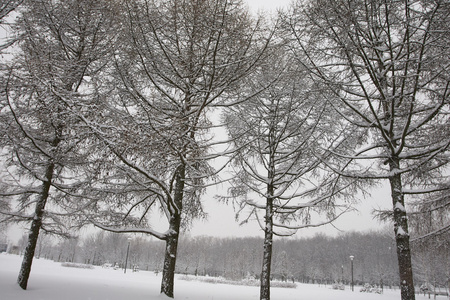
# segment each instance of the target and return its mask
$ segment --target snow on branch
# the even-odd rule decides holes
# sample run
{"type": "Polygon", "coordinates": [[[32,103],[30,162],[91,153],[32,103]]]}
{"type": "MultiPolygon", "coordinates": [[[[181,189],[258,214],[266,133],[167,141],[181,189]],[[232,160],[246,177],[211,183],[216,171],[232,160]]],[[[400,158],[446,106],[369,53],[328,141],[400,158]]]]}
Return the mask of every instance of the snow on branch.
{"type": "MultiPolygon", "coordinates": [[[[333,223],[335,221],[341,216],[345,213],[346,213],[352,210],[352,209],[351,205],[349,205],[345,207],[343,211],[336,215],[332,218],[325,221],[311,224],[311,223],[304,224],[291,226],[292,225],[278,223],[274,223],[273,226],[277,228],[281,228],[294,231],[291,235],[295,234],[298,230],[305,228],[314,228],[333,223]]],[[[279,236],[283,236],[284,235],[279,233],[275,232],[274,233],[274,234],[279,236]]]]}
{"type": "Polygon", "coordinates": [[[118,227],[106,226],[97,222],[93,222],[93,225],[103,230],[116,233],[142,233],[149,234],[161,240],[165,240],[170,236],[175,234],[177,233],[170,230],[169,230],[163,233],[153,230],[150,228],[127,227],[118,227]]]}
{"type": "Polygon", "coordinates": [[[441,187],[436,187],[425,189],[409,189],[403,188],[402,191],[403,194],[416,195],[423,194],[427,194],[436,192],[440,192],[445,191],[450,189],[450,185],[446,185],[441,187]]]}

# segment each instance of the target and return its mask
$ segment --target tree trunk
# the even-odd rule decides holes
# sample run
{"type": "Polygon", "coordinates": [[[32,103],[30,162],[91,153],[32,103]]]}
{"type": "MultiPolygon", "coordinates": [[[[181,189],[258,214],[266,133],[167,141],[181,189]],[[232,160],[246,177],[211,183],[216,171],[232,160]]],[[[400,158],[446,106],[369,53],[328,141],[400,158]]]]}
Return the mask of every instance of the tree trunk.
{"type": "Polygon", "coordinates": [[[163,271],[163,276],[161,286],[161,292],[170,298],[174,298],[174,276],[175,272],[177,251],[181,220],[182,204],[184,191],[185,173],[185,166],[181,165],[176,172],[177,172],[175,181],[174,196],[174,201],[172,209],[173,213],[169,221],[169,227],[170,233],[166,241],[166,247],[163,271]]]}
{"type": "Polygon", "coordinates": [[[265,227],[264,247],[262,269],[261,277],[260,296],[260,300],[270,300],[270,288],[271,266],[272,256],[273,234],[273,200],[272,196],[274,191],[273,185],[269,184],[267,189],[268,195],[266,202],[265,227]]]}
{"type": "Polygon", "coordinates": [[[54,169],[54,164],[50,163],[46,170],[46,174],[45,175],[46,181],[43,182],[42,191],[40,196],[36,204],[34,217],[32,221],[27,244],[24,254],[23,260],[18,278],[18,283],[21,288],[25,290],[27,287],[29,277],[31,270],[32,263],[35,252],[40,230],[42,224],[42,220],[45,207],[49,194],[50,187],[54,169]]]}
{"type": "MultiPolygon", "coordinates": [[[[404,197],[402,193],[402,183],[400,174],[397,174],[389,178],[391,188],[391,192],[393,204],[394,220],[394,229],[396,244],[398,263],[400,280],[401,298],[403,300],[415,300],[413,277],[410,246],[408,225],[405,206],[404,205],[404,197]]],[[[391,172],[399,169],[399,159],[393,159],[390,165],[391,172]]]]}
{"type": "Polygon", "coordinates": [[[264,241],[264,247],[263,258],[260,287],[260,300],[270,300],[270,288],[271,266],[272,256],[273,234],[273,208],[274,198],[273,198],[275,187],[273,181],[275,170],[276,136],[275,138],[276,118],[272,118],[271,125],[269,131],[269,138],[268,142],[269,146],[269,153],[268,176],[269,181],[267,185],[267,191],[265,213],[265,226],[264,230],[265,234],[264,241]]]}
{"type": "Polygon", "coordinates": [[[176,234],[170,234],[166,241],[166,246],[164,263],[161,287],[161,292],[172,299],[174,296],[174,277],[176,264],[176,260],[178,241],[178,234],[180,226],[180,217],[172,217],[170,221],[170,226],[171,232],[176,232],[176,234]]]}

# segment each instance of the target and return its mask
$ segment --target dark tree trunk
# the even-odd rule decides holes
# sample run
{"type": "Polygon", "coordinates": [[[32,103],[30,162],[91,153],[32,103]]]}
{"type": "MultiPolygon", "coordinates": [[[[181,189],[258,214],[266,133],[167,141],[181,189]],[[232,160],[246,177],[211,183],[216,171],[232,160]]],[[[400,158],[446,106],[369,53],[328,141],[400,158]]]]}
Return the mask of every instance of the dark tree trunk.
{"type": "Polygon", "coordinates": [[[181,165],[177,171],[175,182],[174,195],[174,202],[172,208],[172,215],[169,226],[170,233],[166,240],[166,246],[163,270],[163,276],[161,286],[161,292],[170,298],[174,298],[174,278],[176,263],[177,251],[181,220],[181,216],[184,187],[185,173],[185,166],[181,165]]]}
{"type": "Polygon", "coordinates": [[[270,183],[268,186],[268,196],[266,200],[265,228],[264,247],[262,267],[261,277],[260,296],[260,300],[270,300],[270,288],[271,266],[272,256],[273,234],[273,199],[272,197],[274,190],[273,186],[270,183]]]}
{"type": "Polygon", "coordinates": [[[48,197],[54,170],[54,164],[52,163],[47,167],[45,176],[46,180],[43,184],[41,193],[35,208],[35,213],[32,221],[27,244],[24,254],[23,260],[18,278],[18,283],[21,288],[25,290],[27,288],[28,280],[30,275],[32,263],[36,248],[38,238],[42,223],[43,214],[48,197]]]}
{"type": "MultiPolygon", "coordinates": [[[[391,192],[393,204],[394,231],[395,235],[397,254],[400,280],[401,298],[403,300],[415,300],[412,265],[411,260],[411,255],[409,235],[408,224],[405,206],[404,203],[404,197],[402,193],[402,186],[401,175],[397,174],[389,178],[391,188],[391,192]]],[[[391,163],[391,172],[399,169],[399,159],[393,159],[391,163]]]]}
{"type": "Polygon", "coordinates": [[[265,234],[264,241],[264,247],[262,269],[260,287],[260,300],[270,300],[270,288],[271,266],[272,256],[273,234],[273,209],[274,199],[273,197],[275,189],[273,181],[275,170],[275,164],[276,142],[275,131],[276,125],[273,117],[269,131],[269,138],[268,142],[269,146],[269,153],[268,176],[269,181],[267,185],[267,194],[265,212],[265,226],[264,230],[265,234]]]}
{"type": "Polygon", "coordinates": [[[161,292],[172,299],[174,296],[174,277],[176,264],[176,260],[178,241],[178,234],[180,226],[180,217],[172,217],[170,222],[170,226],[171,232],[175,232],[167,238],[166,242],[165,257],[164,262],[162,279],[161,288],[161,292]]]}

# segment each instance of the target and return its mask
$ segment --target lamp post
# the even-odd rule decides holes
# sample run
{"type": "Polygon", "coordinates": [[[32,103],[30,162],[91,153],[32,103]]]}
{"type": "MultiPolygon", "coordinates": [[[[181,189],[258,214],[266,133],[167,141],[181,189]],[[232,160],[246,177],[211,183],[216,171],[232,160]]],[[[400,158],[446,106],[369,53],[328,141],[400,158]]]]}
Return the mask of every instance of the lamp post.
{"type": "Polygon", "coordinates": [[[128,244],[127,248],[126,257],[124,269],[124,274],[126,273],[127,265],[128,258],[130,245],[131,239],[132,238],[128,238],[128,244]]]}
{"type": "Polygon", "coordinates": [[[353,292],[354,290],[354,280],[353,265],[354,256],[352,255],[350,256],[351,264],[351,286],[353,292]]]}

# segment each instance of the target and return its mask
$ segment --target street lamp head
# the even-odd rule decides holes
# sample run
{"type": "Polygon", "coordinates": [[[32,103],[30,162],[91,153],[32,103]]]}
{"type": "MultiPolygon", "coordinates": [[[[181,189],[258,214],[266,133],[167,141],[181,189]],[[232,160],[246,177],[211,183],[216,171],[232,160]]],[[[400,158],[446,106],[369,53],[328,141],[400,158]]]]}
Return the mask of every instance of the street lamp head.
{"type": "Polygon", "coordinates": [[[354,257],[352,254],[350,257],[350,258],[353,262],[354,257]]]}

